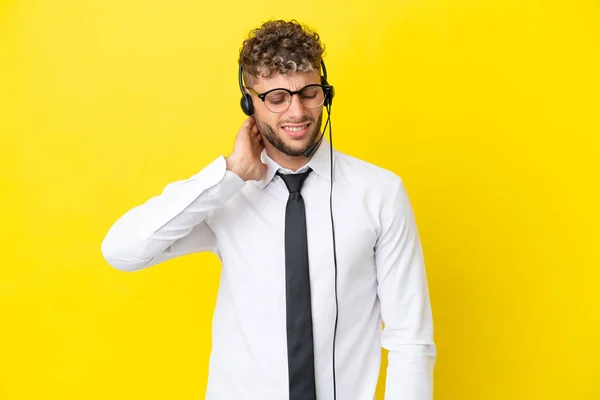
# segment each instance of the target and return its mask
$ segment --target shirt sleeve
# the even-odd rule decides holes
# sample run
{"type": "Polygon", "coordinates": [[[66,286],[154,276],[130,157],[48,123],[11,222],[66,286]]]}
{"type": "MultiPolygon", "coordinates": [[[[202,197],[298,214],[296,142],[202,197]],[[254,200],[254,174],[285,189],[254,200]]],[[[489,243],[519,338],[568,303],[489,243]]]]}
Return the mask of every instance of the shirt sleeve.
{"type": "Polygon", "coordinates": [[[385,400],[431,400],[433,396],[433,370],[436,358],[436,347],[434,343],[432,316],[423,253],[414,215],[408,196],[402,181],[398,178],[395,192],[384,205],[381,212],[382,229],[375,250],[379,297],[384,328],[382,335],[382,347],[388,350],[388,361],[385,400]]]}
{"type": "Polygon", "coordinates": [[[106,261],[114,268],[125,271],[134,271],[156,265],[172,258],[200,251],[217,251],[217,241],[215,235],[206,222],[206,217],[210,212],[223,206],[225,202],[241,189],[245,182],[236,174],[227,170],[225,158],[220,156],[198,173],[187,179],[169,183],[160,194],[126,212],[112,225],[102,243],[101,250],[106,261]]]}

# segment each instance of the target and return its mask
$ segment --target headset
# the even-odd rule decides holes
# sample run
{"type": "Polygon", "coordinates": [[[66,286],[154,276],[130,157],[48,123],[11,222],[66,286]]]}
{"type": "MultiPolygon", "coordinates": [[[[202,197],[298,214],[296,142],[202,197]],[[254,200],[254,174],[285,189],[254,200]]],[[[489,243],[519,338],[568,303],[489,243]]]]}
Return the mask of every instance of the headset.
{"type": "MultiPolygon", "coordinates": [[[[335,235],[335,228],[333,212],[333,185],[334,181],[333,166],[333,151],[332,132],[330,120],[332,103],[335,92],[334,87],[330,85],[327,80],[327,72],[324,61],[321,59],[321,67],[323,73],[321,77],[321,84],[328,87],[323,104],[327,110],[328,116],[324,129],[319,139],[304,152],[304,156],[308,158],[313,154],[323,139],[327,126],[329,126],[330,154],[330,211],[332,231],[332,238],[335,274],[335,317],[333,339],[332,361],[333,367],[333,378],[334,400],[336,400],[337,393],[336,388],[335,357],[335,348],[338,320],[338,276],[337,259],[335,235]]],[[[248,116],[254,115],[254,109],[251,95],[244,90],[243,79],[243,69],[241,64],[239,64],[238,77],[239,85],[242,96],[240,103],[243,112],[248,116]]]]}

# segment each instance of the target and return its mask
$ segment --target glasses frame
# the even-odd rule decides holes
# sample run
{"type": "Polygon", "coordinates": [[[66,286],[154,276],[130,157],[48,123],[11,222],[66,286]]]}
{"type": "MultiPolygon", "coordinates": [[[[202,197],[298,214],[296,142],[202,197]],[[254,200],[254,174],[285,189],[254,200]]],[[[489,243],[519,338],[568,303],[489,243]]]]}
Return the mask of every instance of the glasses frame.
{"type": "MultiPolygon", "coordinates": [[[[290,100],[295,94],[299,94],[301,104],[305,107],[311,109],[317,108],[323,105],[325,101],[330,94],[333,87],[331,85],[315,84],[309,84],[295,91],[284,88],[275,88],[262,93],[259,93],[250,87],[244,86],[247,89],[260,99],[264,104],[267,95],[272,92],[282,90],[290,94],[290,100]],[[308,107],[302,102],[302,98],[300,95],[301,92],[308,87],[321,87],[323,91],[324,95],[322,102],[318,105],[314,107],[308,107]]],[[[285,110],[277,112],[270,110],[265,103],[265,108],[273,113],[281,113],[287,111],[291,105],[291,101],[289,101],[285,110]]]]}

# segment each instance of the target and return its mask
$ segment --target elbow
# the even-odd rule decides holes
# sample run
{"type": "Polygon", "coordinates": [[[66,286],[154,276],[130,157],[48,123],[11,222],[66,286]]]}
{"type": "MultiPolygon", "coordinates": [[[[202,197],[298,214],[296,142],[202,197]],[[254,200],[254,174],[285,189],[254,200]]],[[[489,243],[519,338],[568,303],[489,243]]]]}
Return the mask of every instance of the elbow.
{"type": "Polygon", "coordinates": [[[399,343],[392,345],[387,344],[382,347],[386,348],[391,354],[393,353],[399,357],[408,359],[413,358],[427,358],[435,361],[437,354],[437,347],[434,342],[424,343],[426,342],[418,343],[409,343],[411,342],[402,344],[399,343]]]}
{"type": "Polygon", "coordinates": [[[424,371],[429,371],[433,369],[437,358],[437,346],[432,342],[430,343],[421,343],[396,345],[389,348],[388,357],[389,364],[394,366],[395,369],[403,370],[424,371]]]}
{"type": "Polygon", "coordinates": [[[433,334],[432,330],[427,331],[420,334],[406,335],[401,331],[386,328],[382,336],[382,347],[389,351],[390,356],[400,359],[411,360],[421,359],[430,362],[435,362],[437,355],[437,347],[433,338],[433,334]]]}
{"type": "Polygon", "coordinates": [[[127,272],[134,272],[140,270],[149,266],[149,261],[143,261],[128,252],[124,241],[114,239],[108,234],[101,244],[101,252],[104,259],[111,267],[120,271],[127,272]]]}

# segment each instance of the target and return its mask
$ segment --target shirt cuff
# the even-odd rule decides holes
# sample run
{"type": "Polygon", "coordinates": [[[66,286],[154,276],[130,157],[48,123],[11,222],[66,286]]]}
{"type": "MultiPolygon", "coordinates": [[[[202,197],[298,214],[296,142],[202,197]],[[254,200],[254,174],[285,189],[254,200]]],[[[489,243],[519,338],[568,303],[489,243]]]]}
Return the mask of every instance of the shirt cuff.
{"type": "Polygon", "coordinates": [[[232,171],[226,170],[224,175],[218,185],[213,186],[208,189],[207,193],[218,200],[223,204],[228,200],[244,186],[245,182],[244,180],[232,171]]]}

